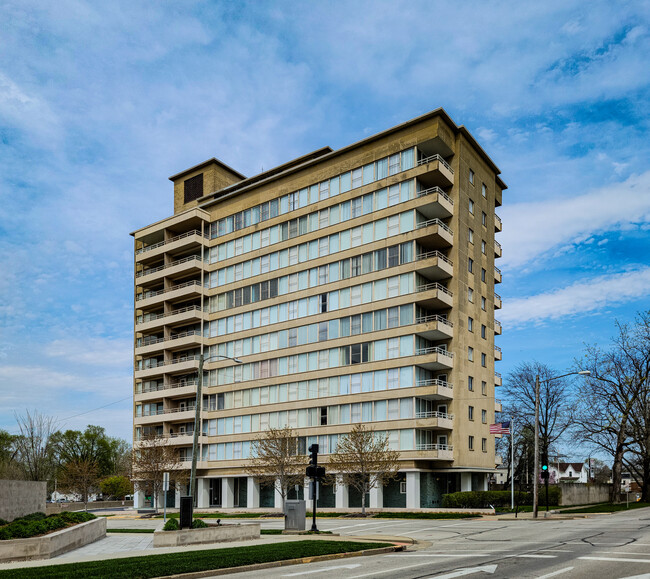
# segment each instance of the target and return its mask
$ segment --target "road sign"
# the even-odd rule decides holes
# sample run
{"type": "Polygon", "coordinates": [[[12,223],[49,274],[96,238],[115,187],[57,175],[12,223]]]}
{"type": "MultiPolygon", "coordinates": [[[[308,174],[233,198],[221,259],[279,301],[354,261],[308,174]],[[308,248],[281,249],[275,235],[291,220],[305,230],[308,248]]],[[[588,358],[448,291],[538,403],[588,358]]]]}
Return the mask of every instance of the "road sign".
{"type": "Polygon", "coordinates": [[[163,491],[169,491],[169,472],[165,472],[164,474],[163,472],[163,491]]]}

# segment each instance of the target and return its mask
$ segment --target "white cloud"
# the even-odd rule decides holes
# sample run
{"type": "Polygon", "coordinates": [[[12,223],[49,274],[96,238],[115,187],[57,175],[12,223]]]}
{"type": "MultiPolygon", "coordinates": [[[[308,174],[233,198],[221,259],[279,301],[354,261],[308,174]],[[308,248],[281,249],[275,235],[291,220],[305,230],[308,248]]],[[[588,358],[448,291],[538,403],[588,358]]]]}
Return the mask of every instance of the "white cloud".
{"type": "Polygon", "coordinates": [[[650,222],[650,171],[640,175],[631,177],[624,182],[607,185],[585,194],[572,197],[569,190],[565,196],[543,201],[505,205],[499,212],[505,224],[499,240],[504,248],[503,270],[524,266],[553,248],[582,243],[594,234],[634,227],[650,222]]]}
{"type": "Polygon", "coordinates": [[[61,359],[74,364],[87,364],[95,366],[110,366],[121,368],[132,363],[133,340],[104,339],[92,338],[90,339],[61,339],[53,341],[45,347],[44,353],[48,356],[61,359]]]}
{"type": "Polygon", "coordinates": [[[532,323],[539,323],[550,320],[596,312],[608,306],[618,305],[645,297],[650,295],[650,266],[636,271],[617,273],[578,282],[566,287],[548,293],[522,298],[506,299],[499,318],[507,325],[514,327],[532,323]]]}

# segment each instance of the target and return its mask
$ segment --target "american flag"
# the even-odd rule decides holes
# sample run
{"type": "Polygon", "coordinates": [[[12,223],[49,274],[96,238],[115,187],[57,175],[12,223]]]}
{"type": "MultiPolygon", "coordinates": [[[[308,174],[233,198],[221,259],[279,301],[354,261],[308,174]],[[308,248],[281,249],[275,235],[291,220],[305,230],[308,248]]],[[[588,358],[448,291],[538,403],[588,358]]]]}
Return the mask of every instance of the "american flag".
{"type": "Polygon", "coordinates": [[[490,425],[489,430],[490,434],[510,434],[510,421],[503,422],[490,425]]]}

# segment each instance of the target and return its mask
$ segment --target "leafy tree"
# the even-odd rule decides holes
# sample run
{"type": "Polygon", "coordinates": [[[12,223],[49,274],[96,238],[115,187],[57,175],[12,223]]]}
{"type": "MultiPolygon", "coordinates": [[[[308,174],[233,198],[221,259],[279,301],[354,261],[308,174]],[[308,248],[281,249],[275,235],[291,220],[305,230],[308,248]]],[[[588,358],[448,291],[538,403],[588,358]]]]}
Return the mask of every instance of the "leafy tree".
{"type": "Polygon", "coordinates": [[[17,460],[17,447],[16,445],[18,437],[4,430],[0,430],[0,479],[17,479],[22,477],[17,460]]]}
{"type": "Polygon", "coordinates": [[[20,433],[15,440],[16,459],[23,478],[32,481],[46,481],[50,479],[55,469],[55,455],[52,443],[52,438],[55,431],[53,418],[45,416],[37,412],[26,411],[25,415],[15,415],[20,433]]]}
{"type": "Polygon", "coordinates": [[[613,338],[609,351],[595,346],[588,347],[579,365],[591,371],[591,376],[581,383],[576,400],[577,408],[575,430],[577,437],[593,446],[604,450],[613,457],[611,502],[620,503],[621,474],[626,450],[635,443],[642,442],[641,436],[635,440],[635,423],[640,422],[639,407],[643,412],[645,396],[649,387],[650,371],[650,313],[640,314],[633,325],[616,323],[617,335],[613,338]]]}
{"type": "Polygon", "coordinates": [[[103,495],[115,499],[124,499],[126,495],[132,494],[133,490],[133,486],[130,480],[124,476],[111,476],[104,479],[99,483],[99,487],[103,495]]]}
{"type": "Polygon", "coordinates": [[[399,468],[399,452],[390,449],[387,434],[380,435],[369,429],[362,424],[357,424],[350,432],[340,436],[337,447],[336,452],[330,455],[328,463],[331,477],[336,473],[341,475],[343,483],[356,489],[362,494],[362,512],[365,516],[366,500],[366,495],[370,490],[396,478],[399,468]]]}
{"type": "Polygon", "coordinates": [[[289,426],[281,429],[271,428],[252,441],[251,448],[251,457],[250,464],[246,470],[248,474],[257,478],[261,485],[273,486],[282,497],[282,507],[284,511],[284,505],[289,489],[296,485],[304,483],[305,471],[308,461],[306,455],[299,452],[297,436],[289,426]]]}

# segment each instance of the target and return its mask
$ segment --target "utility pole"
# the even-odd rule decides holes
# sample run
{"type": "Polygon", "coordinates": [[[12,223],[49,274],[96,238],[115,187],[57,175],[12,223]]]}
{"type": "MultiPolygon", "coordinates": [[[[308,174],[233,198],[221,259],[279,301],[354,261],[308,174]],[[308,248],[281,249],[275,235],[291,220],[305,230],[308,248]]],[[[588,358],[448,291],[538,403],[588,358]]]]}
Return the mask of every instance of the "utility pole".
{"type": "Polygon", "coordinates": [[[535,384],[535,412],[534,435],[534,469],[533,492],[533,518],[538,518],[538,498],[539,460],[539,416],[540,394],[540,380],[539,375],[536,375],[535,384]]]}

